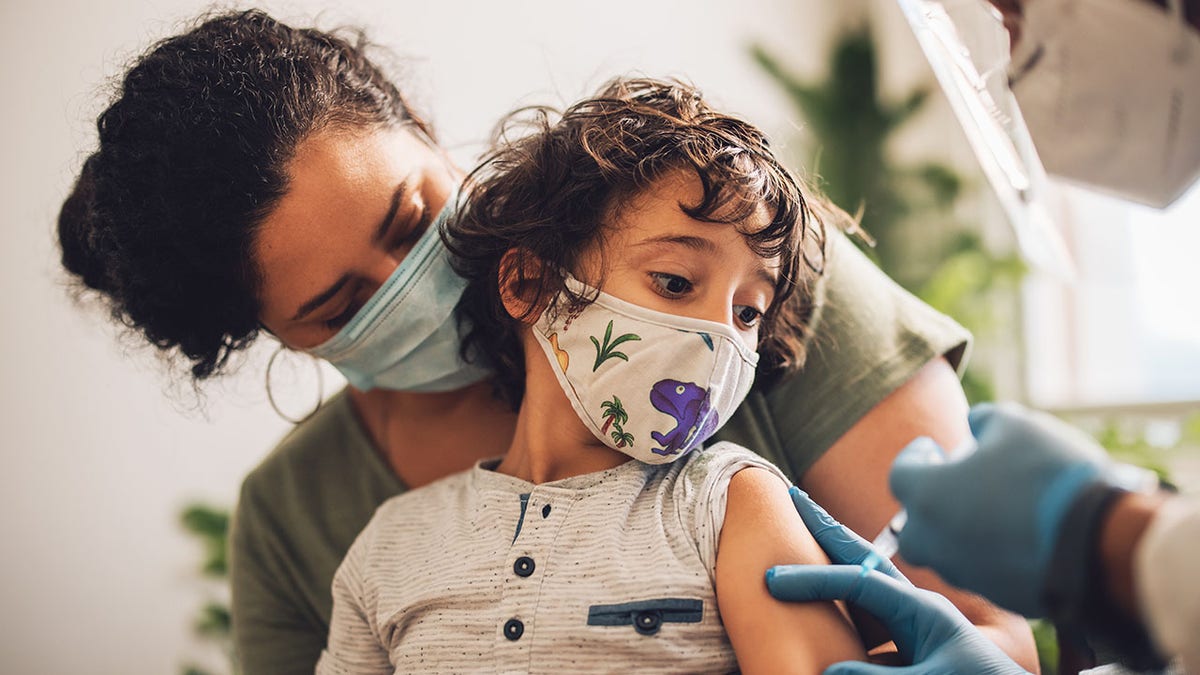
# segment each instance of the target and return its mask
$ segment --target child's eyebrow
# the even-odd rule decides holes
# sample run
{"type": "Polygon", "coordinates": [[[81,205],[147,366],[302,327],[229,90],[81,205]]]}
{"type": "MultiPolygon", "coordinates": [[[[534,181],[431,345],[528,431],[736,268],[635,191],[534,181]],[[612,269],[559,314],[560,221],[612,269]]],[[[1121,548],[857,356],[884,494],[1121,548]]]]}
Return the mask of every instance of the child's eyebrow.
{"type": "MultiPolygon", "coordinates": [[[[692,235],[678,235],[668,234],[648,238],[636,244],[634,248],[651,245],[680,245],[700,253],[715,255],[719,253],[717,245],[711,240],[704,237],[692,235]]],[[[779,282],[779,273],[778,266],[769,266],[764,262],[756,268],[756,276],[773,287],[777,286],[779,282]]]]}
{"type": "Polygon", "coordinates": [[[639,247],[654,244],[676,244],[681,245],[698,252],[712,254],[717,253],[717,247],[715,243],[707,238],[691,235],[674,235],[668,234],[649,238],[642,241],[635,245],[639,247]]]}

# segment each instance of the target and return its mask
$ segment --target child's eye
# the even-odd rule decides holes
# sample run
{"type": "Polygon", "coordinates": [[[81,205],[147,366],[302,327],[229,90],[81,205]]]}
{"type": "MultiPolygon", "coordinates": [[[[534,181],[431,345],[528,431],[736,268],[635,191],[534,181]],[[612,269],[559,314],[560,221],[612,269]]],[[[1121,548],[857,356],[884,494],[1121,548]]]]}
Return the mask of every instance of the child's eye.
{"type": "Polygon", "coordinates": [[[692,283],[685,278],[680,276],[666,273],[652,272],[650,275],[654,281],[657,292],[667,297],[680,297],[692,289],[692,283]]]}
{"type": "Polygon", "coordinates": [[[750,306],[735,306],[734,308],[738,319],[742,324],[748,327],[753,327],[758,324],[762,317],[762,312],[755,308],[750,306]]]}

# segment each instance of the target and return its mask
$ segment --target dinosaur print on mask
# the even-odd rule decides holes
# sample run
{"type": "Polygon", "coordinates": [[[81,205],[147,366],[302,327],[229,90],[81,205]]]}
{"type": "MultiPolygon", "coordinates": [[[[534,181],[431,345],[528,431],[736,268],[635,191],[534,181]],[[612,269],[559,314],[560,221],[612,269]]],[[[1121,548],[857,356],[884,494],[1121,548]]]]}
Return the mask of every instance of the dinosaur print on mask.
{"type": "Polygon", "coordinates": [[[649,395],[650,402],[655,409],[674,418],[676,426],[666,433],[651,432],[652,439],[663,447],[650,449],[653,453],[666,456],[689,451],[697,444],[698,439],[706,439],[718,426],[718,415],[710,406],[709,391],[694,383],[665,379],[654,384],[649,395]]]}

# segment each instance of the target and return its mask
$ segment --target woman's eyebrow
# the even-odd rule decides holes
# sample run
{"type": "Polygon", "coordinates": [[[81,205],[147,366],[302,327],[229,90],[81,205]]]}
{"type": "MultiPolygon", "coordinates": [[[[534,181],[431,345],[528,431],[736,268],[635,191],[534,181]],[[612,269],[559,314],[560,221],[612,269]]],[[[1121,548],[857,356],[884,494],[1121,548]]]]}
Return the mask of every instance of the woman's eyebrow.
{"type": "Polygon", "coordinates": [[[383,240],[395,218],[401,204],[411,191],[414,182],[411,176],[407,176],[398,184],[393,193],[388,211],[377,226],[372,239],[373,242],[378,242],[383,240]]]}
{"type": "Polygon", "coordinates": [[[334,284],[309,300],[302,305],[290,321],[298,321],[325,303],[339,292],[350,280],[350,274],[343,274],[334,284]]]}
{"type": "MultiPolygon", "coordinates": [[[[372,236],[372,242],[379,242],[385,237],[401,205],[412,189],[414,183],[413,176],[407,176],[398,184],[393,192],[387,212],[376,228],[372,236]]],[[[335,283],[301,305],[297,312],[290,320],[299,321],[332,298],[350,281],[350,274],[343,274],[335,283]]]]}

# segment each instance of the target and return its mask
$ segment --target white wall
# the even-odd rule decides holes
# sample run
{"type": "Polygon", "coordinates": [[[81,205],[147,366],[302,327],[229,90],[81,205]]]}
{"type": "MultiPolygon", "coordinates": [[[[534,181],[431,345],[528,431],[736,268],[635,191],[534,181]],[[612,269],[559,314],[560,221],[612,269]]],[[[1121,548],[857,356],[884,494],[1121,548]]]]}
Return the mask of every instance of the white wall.
{"type": "MultiPolygon", "coordinates": [[[[196,651],[187,624],[206,593],[192,573],[201,553],[176,526],[179,507],[196,498],[231,504],[241,477],[286,428],[266,405],[261,382],[261,352],[235,377],[208,389],[202,415],[186,382],[172,381],[149,352],[122,347],[100,310],[74,307],[66,297],[53,232],[57,209],[79,164],[95,143],[92,121],[104,103],[105,81],[148,42],[172,32],[203,5],[185,0],[7,1],[0,3],[0,230],[0,355],[0,443],[5,468],[0,476],[0,608],[0,671],[16,673],[165,673],[196,651]]],[[[461,161],[468,162],[497,117],[535,92],[573,100],[613,74],[629,71],[689,76],[727,107],[756,120],[782,142],[795,129],[794,111],[745,55],[748,42],[760,38],[796,63],[798,71],[815,75],[836,14],[850,4],[823,0],[745,0],[734,2],[623,0],[595,3],[538,0],[456,2],[358,0],[324,12],[319,23],[326,27],[349,21],[368,25],[373,36],[409,58],[410,82],[461,161]]],[[[887,35],[889,88],[904,90],[924,73],[909,35],[887,35]]],[[[283,17],[305,22],[323,9],[316,1],[268,5],[283,17]]],[[[935,116],[922,123],[937,135],[947,120],[935,116]]],[[[963,153],[953,142],[939,152],[963,153]]],[[[887,25],[901,27],[892,12],[887,25]]]]}

